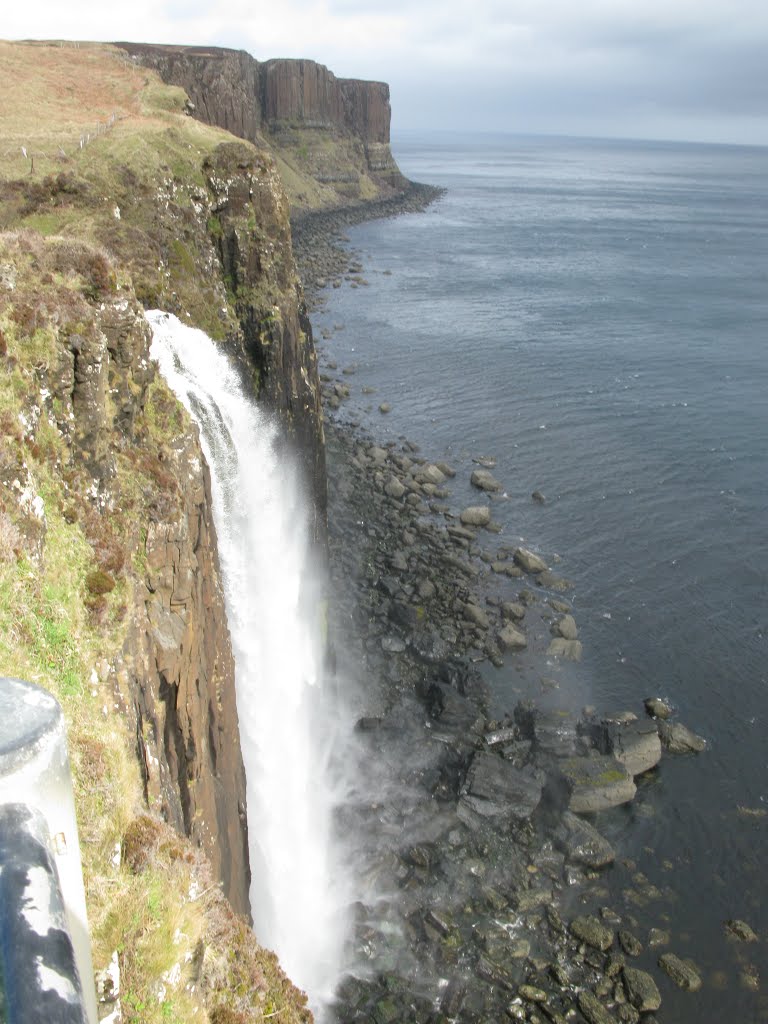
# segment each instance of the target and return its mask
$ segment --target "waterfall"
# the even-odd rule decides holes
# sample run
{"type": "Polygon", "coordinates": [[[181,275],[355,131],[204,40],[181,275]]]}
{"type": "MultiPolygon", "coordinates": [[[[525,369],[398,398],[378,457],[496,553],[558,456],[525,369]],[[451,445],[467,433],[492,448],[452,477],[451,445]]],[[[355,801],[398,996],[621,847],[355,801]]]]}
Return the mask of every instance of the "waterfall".
{"type": "Polygon", "coordinates": [[[213,508],[235,664],[238,713],[247,784],[249,847],[252,876],[250,896],[255,935],[263,945],[274,950],[291,979],[306,991],[316,1012],[330,999],[340,972],[344,932],[341,908],[347,903],[338,889],[343,872],[336,867],[331,825],[334,800],[329,761],[337,718],[322,684],[322,640],[320,634],[320,589],[310,569],[308,515],[296,468],[287,453],[275,451],[276,426],[244,392],[238,374],[220,348],[203,332],[187,327],[172,315],[153,310],[147,314],[154,336],[151,352],[167,382],[199,426],[202,444],[211,472],[213,508]]]}

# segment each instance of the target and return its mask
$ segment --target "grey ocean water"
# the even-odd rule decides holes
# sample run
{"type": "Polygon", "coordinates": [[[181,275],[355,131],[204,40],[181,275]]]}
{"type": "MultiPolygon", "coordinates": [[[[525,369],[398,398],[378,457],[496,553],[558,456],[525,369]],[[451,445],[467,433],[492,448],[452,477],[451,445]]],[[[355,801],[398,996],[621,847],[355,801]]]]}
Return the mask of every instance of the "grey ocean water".
{"type": "MultiPolygon", "coordinates": [[[[326,357],[359,367],[345,412],[385,439],[406,435],[433,457],[447,457],[466,469],[473,455],[493,455],[510,499],[494,507],[507,539],[563,556],[559,571],[575,581],[574,608],[584,645],[584,662],[560,675],[557,700],[639,711],[644,696],[663,694],[679,708],[681,719],[708,739],[709,750],[697,759],[666,759],[632,806],[602,823],[620,850],[666,893],[659,905],[639,911],[639,925],[668,922],[674,951],[694,958],[706,974],[705,991],[697,997],[665,988],[662,1021],[768,1020],[768,900],[764,897],[768,835],[768,149],[539,138],[424,135],[396,140],[395,155],[409,178],[446,186],[446,196],[425,213],[364,225],[350,231],[353,247],[362,253],[370,287],[334,291],[317,327],[344,324],[323,347],[326,357]],[[746,919],[762,936],[760,945],[738,948],[724,938],[723,922],[732,916],[746,919]],[[739,976],[753,967],[762,974],[757,994],[739,976]],[[544,507],[530,501],[534,488],[548,496],[544,507]],[[376,387],[375,402],[359,392],[362,383],[376,387]],[[376,409],[384,398],[394,406],[386,419],[376,409]]],[[[501,711],[512,707],[520,679],[509,669],[489,674],[501,711]]]]}

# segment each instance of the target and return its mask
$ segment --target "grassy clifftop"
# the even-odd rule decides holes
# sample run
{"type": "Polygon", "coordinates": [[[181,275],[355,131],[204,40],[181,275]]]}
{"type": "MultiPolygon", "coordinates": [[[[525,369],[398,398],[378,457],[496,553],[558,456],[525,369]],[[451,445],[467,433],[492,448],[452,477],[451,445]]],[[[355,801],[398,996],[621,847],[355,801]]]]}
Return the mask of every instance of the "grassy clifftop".
{"type": "Polygon", "coordinates": [[[269,155],[184,115],[185,95],[107,46],[0,43],[0,369],[0,674],[27,678],[49,688],[62,703],[68,723],[96,969],[115,963],[120,967],[122,1019],[128,1022],[189,1022],[309,1021],[305,1001],[225,899],[197,829],[210,779],[203,758],[178,763],[183,728],[197,730],[200,750],[208,745],[207,722],[178,722],[189,703],[182,678],[159,685],[151,624],[158,615],[179,616],[186,629],[195,612],[189,603],[181,611],[167,594],[177,570],[203,572],[198,549],[207,512],[203,471],[190,471],[198,454],[195,430],[148,360],[149,335],[141,306],[162,306],[244,348],[243,310],[249,310],[258,342],[261,321],[269,325],[269,342],[282,341],[275,325],[299,321],[285,198],[269,155]],[[189,562],[163,564],[163,550],[179,546],[189,547],[189,562]],[[183,776],[185,793],[170,792],[183,776]]]}

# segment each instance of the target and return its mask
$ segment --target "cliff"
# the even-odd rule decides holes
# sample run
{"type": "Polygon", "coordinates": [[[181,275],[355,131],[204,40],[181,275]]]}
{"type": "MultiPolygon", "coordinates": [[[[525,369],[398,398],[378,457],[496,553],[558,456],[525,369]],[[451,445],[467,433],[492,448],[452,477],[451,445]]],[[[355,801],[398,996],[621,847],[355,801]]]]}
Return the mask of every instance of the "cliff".
{"type": "MultiPolygon", "coordinates": [[[[0,390],[0,635],[2,672],[42,682],[61,699],[69,723],[97,967],[116,957],[147,1022],[160,1018],[162,972],[184,964],[175,1000],[199,1004],[203,990],[207,1008],[237,1004],[238,1019],[308,1019],[302,998],[211,896],[195,911],[191,894],[222,886],[234,909],[247,915],[249,878],[243,770],[239,746],[232,657],[223,604],[207,470],[195,429],[148,359],[149,332],[141,308],[162,307],[210,333],[234,354],[254,391],[284,424],[283,435],[302,458],[317,511],[316,534],[322,540],[325,502],[324,448],[316,362],[291,248],[288,202],[270,152],[187,116],[187,96],[111,47],[0,43],[4,121],[0,160],[0,390]],[[178,943],[171,921],[182,905],[189,921],[178,943]],[[162,818],[180,838],[158,830],[162,818]],[[145,950],[150,937],[155,944],[156,963],[145,950]]],[[[248,122],[233,93],[231,110],[245,131],[248,122]]]]}
{"type": "Polygon", "coordinates": [[[157,71],[166,83],[183,87],[191,102],[190,113],[208,124],[219,126],[248,141],[268,145],[278,160],[283,180],[294,206],[301,208],[329,208],[367,200],[384,198],[406,191],[409,185],[398,169],[390,150],[390,117],[389,87],[384,83],[339,78],[315,61],[279,59],[259,62],[246,53],[229,49],[118,43],[134,61],[157,71]]]}

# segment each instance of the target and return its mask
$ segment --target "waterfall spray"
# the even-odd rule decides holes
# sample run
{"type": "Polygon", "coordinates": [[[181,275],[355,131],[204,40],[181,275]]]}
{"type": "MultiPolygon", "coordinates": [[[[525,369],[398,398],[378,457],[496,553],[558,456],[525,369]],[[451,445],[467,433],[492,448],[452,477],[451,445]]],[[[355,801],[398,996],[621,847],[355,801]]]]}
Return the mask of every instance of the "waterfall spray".
{"type": "Polygon", "coordinates": [[[199,425],[203,448],[211,470],[214,513],[236,669],[237,703],[247,783],[249,846],[252,876],[251,907],[257,939],[277,953],[288,976],[307,991],[315,1011],[330,999],[341,970],[345,900],[338,886],[344,873],[337,870],[331,826],[334,799],[328,764],[336,717],[322,685],[322,655],[318,616],[319,589],[310,569],[308,519],[296,468],[289,456],[275,451],[276,427],[244,393],[238,375],[223,352],[202,332],[185,326],[173,315],[152,311],[146,314],[155,334],[151,352],[167,382],[199,425]]]}

